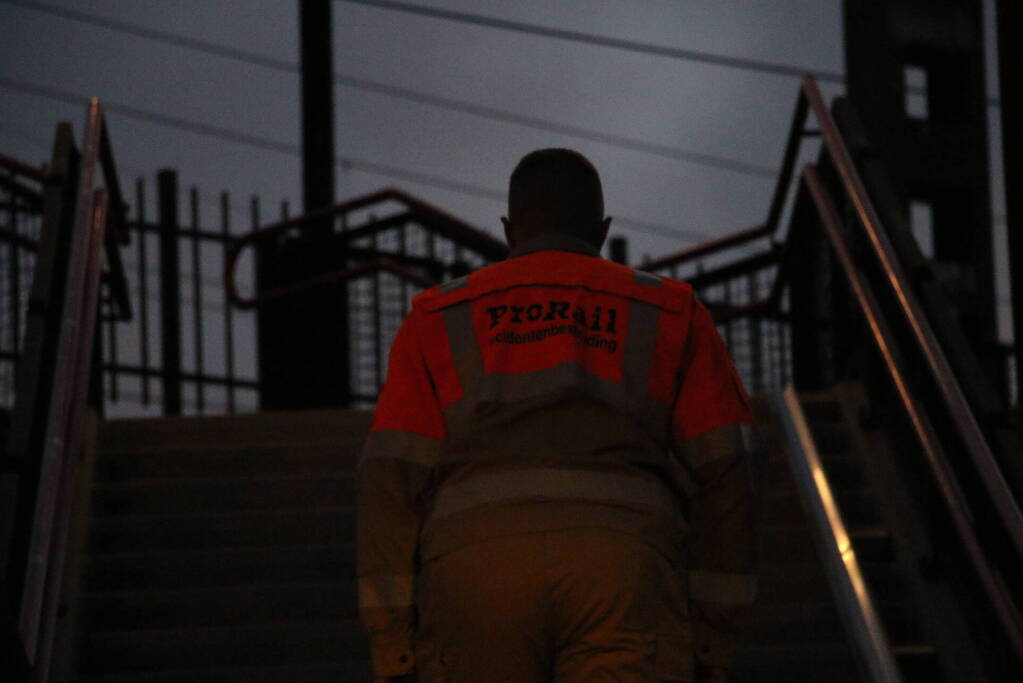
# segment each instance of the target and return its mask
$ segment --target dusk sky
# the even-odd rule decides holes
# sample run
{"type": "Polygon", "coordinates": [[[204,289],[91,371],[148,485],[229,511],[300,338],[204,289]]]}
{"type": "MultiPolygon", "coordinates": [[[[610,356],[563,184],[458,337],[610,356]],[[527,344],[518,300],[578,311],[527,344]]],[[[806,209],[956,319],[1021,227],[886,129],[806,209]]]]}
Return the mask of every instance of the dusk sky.
{"type": "MultiPolygon", "coordinates": [[[[335,84],[336,154],[351,163],[336,173],[338,200],[396,185],[498,236],[508,175],[521,155],[539,147],[566,146],[588,155],[602,175],[613,234],[629,237],[631,263],[763,221],[798,89],[799,78],[667,56],[658,56],[428,17],[341,0],[334,3],[334,74],[658,146],[682,157],[707,156],[709,165],[478,116],[344,85],[335,84]],[[416,174],[432,177],[432,184],[409,178],[416,174]]],[[[71,120],[80,139],[85,104],[54,100],[59,93],[105,100],[116,155],[127,190],[139,174],[151,179],[160,168],[177,168],[183,186],[196,185],[210,202],[225,189],[242,211],[253,193],[261,198],[269,221],[286,198],[296,214],[301,208],[301,168],[299,156],[149,122],[125,114],[123,106],[296,147],[301,144],[297,1],[289,0],[114,0],[37,2],[0,0],[0,20],[6,36],[0,47],[0,152],[33,164],[46,160],[56,122],[71,120]],[[270,59],[264,67],[138,35],[150,30],[270,59]],[[67,9],[126,25],[117,29],[59,15],[67,9]]],[[[844,69],[840,0],[789,0],[518,0],[415,0],[412,4],[796,69],[840,76],[844,69]]],[[[1004,215],[1000,177],[1000,154],[993,153],[995,215],[1004,215]]],[[[985,2],[987,37],[992,38],[993,2],[985,2]]],[[[827,97],[842,93],[840,83],[821,83],[827,97]]],[[[212,203],[202,222],[216,225],[212,203]]],[[[991,127],[992,145],[999,144],[997,126],[991,127]]]]}

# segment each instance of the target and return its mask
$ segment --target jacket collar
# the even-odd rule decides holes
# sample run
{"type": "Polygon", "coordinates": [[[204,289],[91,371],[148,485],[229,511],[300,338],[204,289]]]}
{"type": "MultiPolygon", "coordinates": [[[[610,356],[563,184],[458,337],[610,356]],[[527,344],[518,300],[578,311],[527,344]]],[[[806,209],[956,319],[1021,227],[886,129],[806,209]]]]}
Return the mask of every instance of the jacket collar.
{"type": "Polygon", "coordinates": [[[552,249],[570,251],[600,258],[600,250],[590,243],[580,238],[563,233],[549,232],[539,235],[518,244],[508,252],[508,258],[512,258],[537,251],[552,249]]]}

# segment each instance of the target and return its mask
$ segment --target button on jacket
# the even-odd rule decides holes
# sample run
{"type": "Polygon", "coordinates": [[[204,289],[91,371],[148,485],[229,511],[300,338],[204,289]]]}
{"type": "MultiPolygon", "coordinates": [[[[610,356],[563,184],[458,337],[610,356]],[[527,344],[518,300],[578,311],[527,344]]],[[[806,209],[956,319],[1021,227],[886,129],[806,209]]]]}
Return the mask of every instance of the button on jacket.
{"type": "Polygon", "coordinates": [[[748,398],[706,308],[696,300],[688,284],[642,272],[601,258],[596,248],[573,236],[551,232],[516,246],[505,260],[419,294],[392,344],[387,375],[358,468],[358,565],[360,614],[369,636],[376,676],[396,676],[413,669],[417,566],[433,558],[499,536],[577,528],[601,528],[633,534],[669,556],[687,555],[687,579],[697,660],[708,666],[726,666],[733,646],[736,618],[754,597],[750,480],[738,424],[752,421],[748,398]]]}

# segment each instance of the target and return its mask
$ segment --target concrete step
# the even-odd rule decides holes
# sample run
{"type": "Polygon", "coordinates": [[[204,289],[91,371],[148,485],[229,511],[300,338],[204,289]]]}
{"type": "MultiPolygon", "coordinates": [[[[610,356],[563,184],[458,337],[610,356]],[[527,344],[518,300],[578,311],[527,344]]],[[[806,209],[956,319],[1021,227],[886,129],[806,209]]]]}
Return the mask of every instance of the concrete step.
{"type": "MultiPolygon", "coordinates": [[[[822,462],[830,485],[834,490],[861,489],[865,487],[867,482],[863,464],[859,458],[854,456],[838,456],[822,457],[822,462]]],[[[778,457],[766,460],[765,483],[764,488],[768,491],[781,488],[789,488],[794,485],[791,468],[787,458],[782,454],[778,457]]]]}
{"type": "Polygon", "coordinates": [[[96,484],[93,488],[91,512],[96,519],[116,515],[161,514],[209,512],[221,512],[252,509],[278,509],[320,506],[339,506],[354,499],[355,491],[354,472],[313,476],[239,477],[231,479],[148,479],[141,481],[96,484]]]}
{"type": "MultiPolygon", "coordinates": [[[[817,562],[817,548],[809,526],[805,524],[765,524],[760,525],[758,547],[759,555],[762,565],[784,566],[817,562]]],[[[862,561],[886,561],[891,558],[892,544],[890,535],[887,531],[877,528],[849,529],[849,534],[858,557],[862,561]]]]}
{"type": "Polygon", "coordinates": [[[845,637],[839,617],[832,602],[826,601],[767,605],[760,605],[751,612],[746,642],[755,647],[796,643],[803,644],[840,641],[845,637]]]}
{"type": "Polygon", "coordinates": [[[892,648],[896,661],[903,676],[903,680],[907,682],[930,682],[943,680],[937,649],[931,645],[923,643],[895,643],[892,648]]]}
{"type": "Polygon", "coordinates": [[[369,660],[353,660],[343,662],[302,665],[292,664],[273,666],[189,669],[179,669],[167,671],[137,671],[128,673],[91,675],[75,678],[78,683],[279,683],[287,681],[297,683],[364,683],[373,679],[369,660]]]}
{"type": "Polygon", "coordinates": [[[100,452],[143,452],[157,450],[259,446],[289,446],[297,444],[351,444],[363,441],[373,416],[368,411],[322,410],[309,411],[255,413],[224,416],[198,416],[111,420],[103,424],[100,436],[100,452]]]}
{"type": "MultiPolygon", "coordinates": [[[[787,604],[804,602],[827,601],[832,599],[832,592],[824,571],[818,563],[806,563],[804,564],[770,565],[766,564],[760,567],[758,603],[771,604],[787,604]]],[[[888,563],[861,563],[862,570],[872,597],[878,600],[900,601],[905,599],[908,589],[907,581],[888,563]]]]}
{"type": "Polygon", "coordinates": [[[355,548],[353,543],[299,546],[231,547],[192,551],[136,552],[113,553],[86,557],[84,567],[84,584],[92,591],[243,585],[253,583],[279,583],[295,581],[326,581],[339,578],[350,578],[355,576],[355,548]]]}
{"type": "Polygon", "coordinates": [[[836,423],[808,420],[809,427],[817,450],[821,457],[841,456],[850,454],[853,450],[853,443],[852,438],[843,423],[836,423]]]}
{"type": "Polygon", "coordinates": [[[125,552],[188,550],[210,550],[228,547],[307,546],[313,544],[352,543],[355,531],[355,510],[354,504],[345,506],[263,510],[211,514],[131,515],[93,519],[87,549],[90,555],[125,552]]]}
{"type": "MultiPolygon", "coordinates": [[[[875,503],[867,491],[862,489],[854,490],[834,490],[844,524],[848,527],[876,526],[878,520],[878,512],[875,503]]],[[[763,498],[762,521],[766,524],[795,524],[806,518],[802,500],[795,489],[790,491],[768,492],[763,498]]]]}
{"type": "Polygon", "coordinates": [[[311,476],[354,471],[362,443],[330,443],[326,444],[275,446],[258,445],[241,447],[233,446],[180,447],[131,451],[103,451],[96,460],[95,478],[98,483],[145,479],[192,478],[224,478],[292,475],[297,476],[311,476]]]}
{"type": "Polygon", "coordinates": [[[132,629],[169,629],[283,622],[358,619],[356,582],[350,579],[311,583],[256,584],[233,586],[88,592],[81,596],[81,605],[91,633],[132,629]]]}
{"type": "MultiPolygon", "coordinates": [[[[750,614],[750,630],[746,638],[750,646],[777,645],[837,641],[845,638],[845,630],[836,604],[828,592],[815,601],[808,597],[801,601],[785,603],[770,603],[759,601],[750,614]]],[[[920,626],[911,603],[905,599],[883,600],[874,596],[874,606],[884,625],[891,642],[911,642],[921,637],[920,626]]]]}
{"type": "Polygon", "coordinates": [[[737,652],[733,666],[729,673],[729,683],[803,683],[816,682],[839,683],[860,683],[858,668],[844,641],[762,646],[741,645],[737,652]]]}
{"type": "Polygon", "coordinates": [[[354,619],[323,622],[279,623],[239,626],[217,626],[181,629],[136,629],[85,634],[80,650],[79,670],[81,674],[109,674],[135,672],[163,672],[222,667],[257,667],[330,663],[343,664],[368,657],[368,645],[360,625],[354,619]]]}
{"type": "Polygon", "coordinates": [[[825,423],[836,423],[842,421],[842,411],[839,402],[832,396],[825,394],[815,397],[808,392],[800,392],[800,404],[808,422],[825,423]]]}

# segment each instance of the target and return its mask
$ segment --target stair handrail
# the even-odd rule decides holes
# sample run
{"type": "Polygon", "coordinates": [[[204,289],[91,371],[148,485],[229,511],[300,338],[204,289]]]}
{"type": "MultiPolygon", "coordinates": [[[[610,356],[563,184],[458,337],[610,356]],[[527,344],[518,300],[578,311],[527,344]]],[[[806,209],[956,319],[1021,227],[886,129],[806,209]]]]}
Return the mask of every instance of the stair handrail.
{"type": "Polygon", "coordinates": [[[827,108],[818,86],[812,76],[804,78],[803,93],[818,122],[823,142],[838,173],[841,183],[854,207],[862,229],[906,320],[909,324],[918,349],[923,355],[932,376],[936,381],[942,400],[950,414],[963,441],[966,451],[977,470],[1013,543],[1017,556],[1023,558],[1023,515],[1001,471],[930,324],[904,271],[835,122],[827,108]]]}
{"type": "MultiPolygon", "coordinates": [[[[916,345],[926,362],[929,372],[936,382],[941,400],[951,417],[955,428],[962,439],[968,457],[976,469],[1019,558],[1023,558],[1023,514],[1007,483],[943,350],[905,273],[833,117],[827,107],[816,80],[808,75],[802,80],[794,122],[786,149],[786,160],[794,157],[793,146],[810,132],[801,129],[808,117],[804,115],[807,108],[819,126],[812,134],[820,137],[838,173],[839,182],[855,208],[857,219],[854,224],[861,228],[905,319],[909,325],[916,345]]],[[[749,312],[778,307],[787,275],[784,261],[776,274],[775,284],[768,296],[745,306],[723,312],[726,319],[739,317],[749,312]]],[[[769,215],[774,217],[782,203],[776,196],[769,215]]],[[[698,245],[687,251],[702,254],[709,252],[698,245]]],[[[779,181],[778,188],[788,188],[790,184],[779,181]]],[[[709,244],[726,242],[726,238],[709,244]]]]}
{"type": "Polygon", "coordinates": [[[816,134],[805,130],[805,124],[808,113],[808,99],[799,96],[791,120],[782,161],[766,219],[763,223],[703,242],[643,263],[642,268],[646,270],[654,270],[676,266],[699,258],[708,254],[743,245],[763,237],[772,237],[777,232],[784,207],[794,175],[798,153],[803,137],[816,134]]]}
{"type": "Polygon", "coordinates": [[[975,528],[975,520],[965,495],[960,487],[935,430],[910,386],[904,369],[905,365],[893,333],[889,327],[872,288],[857,265],[851,246],[843,233],[841,218],[816,167],[810,163],[803,170],[803,179],[817,208],[826,233],[859,306],[865,317],[917,437],[964,549],[1007,636],[1018,662],[1023,666],[1023,617],[1002,576],[984,551],[975,528]]]}
{"type": "MultiPolygon", "coordinates": [[[[434,281],[398,264],[386,256],[377,257],[370,267],[343,267],[250,297],[243,297],[238,290],[235,274],[242,252],[247,248],[273,242],[287,234],[313,232],[321,228],[324,222],[381,202],[393,201],[405,205],[408,220],[421,220],[435,227],[493,259],[503,258],[507,253],[507,246],[483,230],[471,225],[435,206],[397,188],[386,188],[369,194],[344,201],[297,217],[285,219],[234,238],[225,253],[223,274],[225,291],[229,304],[244,309],[251,309],[264,303],[333,282],[340,282],[375,271],[384,270],[412,283],[427,288],[434,285],[434,281]]],[[[363,231],[358,228],[344,232],[342,239],[346,243],[363,235],[363,231]]]]}
{"type": "MultiPolygon", "coordinates": [[[[914,346],[925,359],[928,372],[938,387],[939,400],[951,417],[951,424],[961,439],[968,459],[979,475],[987,494],[993,502],[995,513],[1017,558],[1023,558],[1023,516],[940,344],[906,275],[839,130],[813,77],[805,76],[800,87],[796,118],[790,131],[785,157],[792,155],[793,144],[809,135],[820,136],[828,158],[836,169],[838,183],[855,209],[854,228],[865,236],[868,250],[877,263],[904,319],[911,329],[914,346]],[[805,130],[804,106],[813,116],[819,129],[812,131],[805,130]]],[[[936,436],[926,436],[930,425],[926,417],[906,395],[906,381],[902,367],[889,365],[888,370],[896,384],[945,504],[956,523],[957,530],[999,619],[1005,627],[1017,658],[1023,664],[1023,630],[1018,609],[1002,578],[991,565],[974,530],[973,516],[936,436]]],[[[780,308],[794,254],[789,236],[770,294],[743,306],[724,308],[714,314],[717,322],[780,308]]],[[[743,232],[688,249],[680,253],[688,258],[715,253],[741,242],[743,232]]],[[[809,165],[802,173],[805,188],[818,190],[814,199],[820,213],[823,199],[830,203],[830,198],[814,167],[809,165]]],[[[852,258],[835,209],[836,231],[828,230],[828,237],[837,250],[844,247],[852,258]]],[[[870,325],[883,354],[894,338],[878,334],[878,321],[885,322],[879,310],[870,325]]],[[[774,215],[781,203],[776,195],[769,214],[774,215]]],[[[861,302],[861,307],[871,322],[871,315],[861,302]]],[[[789,187],[781,178],[777,187],[789,187]]],[[[785,168],[785,174],[791,174],[795,168],[785,168]]],[[[852,260],[853,272],[860,272],[852,260]]]]}
{"type": "MultiPolygon", "coordinates": [[[[66,238],[66,261],[47,256],[47,273],[36,272],[31,298],[32,315],[38,316],[26,336],[26,361],[19,375],[12,449],[23,476],[19,484],[21,507],[15,556],[25,562],[18,581],[17,647],[36,680],[47,680],[63,578],[63,561],[68,541],[75,472],[83,448],[88,396],[93,373],[93,347],[98,317],[105,248],[109,268],[111,253],[118,254],[115,243],[125,240],[116,228],[125,224],[117,179],[100,100],[93,98],[88,105],[81,152],[78,164],[68,123],[59,125],[55,156],[68,161],[60,175],[46,178],[52,184],[51,207],[43,221],[49,236],[39,246],[51,255],[60,252],[59,242],[66,238]],[[103,173],[105,188],[96,187],[98,173],[103,173]],[[56,290],[39,278],[62,283],[56,290]],[[62,204],[73,196],[70,214],[62,204]],[[53,277],[54,269],[63,270],[64,276],[53,277]],[[63,238],[61,226],[71,227],[63,238]],[[52,372],[39,371],[52,363],[52,372]],[[60,311],[56,319],[48,311],[60,311]],[[22,495],[22,483],[30,488],[22,495]]],[[[117,300],[119,283],[116,277],[110,280],[117,300]]]]}
{"type": "Polygon", "coordinates": [[[820,457],[794,388],[790,384],[781,393],[768,396],[773,414],[782,426],[786,454],[816,539],[824,557],[828,579],[843,624],[852,641],[855,657],[870,683],[902,683],[902,677],[894,659],[888,637],[865,582],[852,542],[838,507],[836,498],[824,473],[820,457]]]}

